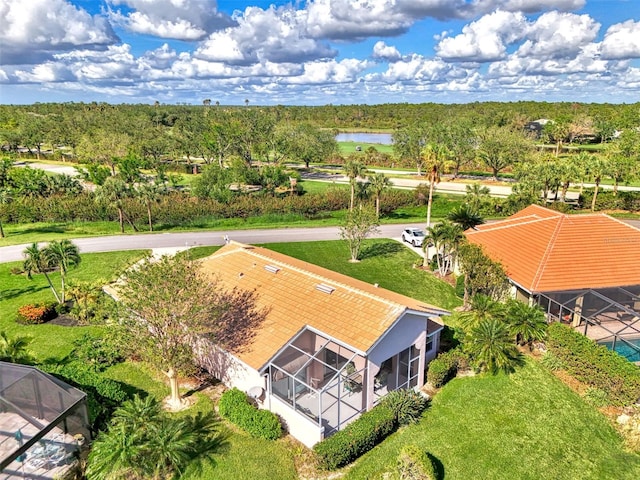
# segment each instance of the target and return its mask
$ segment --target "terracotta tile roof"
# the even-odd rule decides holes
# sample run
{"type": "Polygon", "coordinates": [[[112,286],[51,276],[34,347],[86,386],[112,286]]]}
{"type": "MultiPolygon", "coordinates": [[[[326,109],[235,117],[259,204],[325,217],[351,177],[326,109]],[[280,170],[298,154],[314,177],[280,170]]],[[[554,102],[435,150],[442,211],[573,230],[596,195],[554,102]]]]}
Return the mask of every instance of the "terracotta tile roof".
{"type": "Polygon", "coordinates": [[[530,292],[540,292],[636,285],[640,284],[640,230],[604,214],[566,215],[533,204],[503,221],[485,224],[474,230],[468,230],[465,234],[469,241],[482,246],[487,254],[493,259],[501,262],[511,279],[530,292]]]}
{"type": "Polygon", "coordinates": [[[256,289],[258,306],[267,308],[269,313],[251,345],[237,356],[248,365],[259,370],[298,332],[307,325],[320,331],[362,352],[366,352],[394,323],[408,309],[435,315],[448,313],[441,309],[300,260],[262,248],[232,242],[210,256],[201,260],[203,269],[216,277],[227,288],[256,289]],[[324,293],[316,288],[320,283],[335,289],[330,293],[324,293]]]}

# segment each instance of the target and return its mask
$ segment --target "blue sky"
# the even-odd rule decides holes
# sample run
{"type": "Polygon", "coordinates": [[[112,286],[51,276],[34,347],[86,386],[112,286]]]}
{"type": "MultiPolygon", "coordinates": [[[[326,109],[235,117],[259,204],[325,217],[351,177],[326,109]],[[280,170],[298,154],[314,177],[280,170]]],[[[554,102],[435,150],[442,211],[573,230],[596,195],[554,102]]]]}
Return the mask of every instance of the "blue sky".
{"type": "Polygon", "coordinates": [[[77,102],[201,104],[205,98],[223,104],[289,104],[308,105],[411,102],[466,103],[476,101],[514,101],[527,100],[628,103],[640,101],[640,2],[636,0],[315,0],[286,2],[193,0],[0,0],[0,18],[5,19],[0,35],[0,103],[77,102]]]}

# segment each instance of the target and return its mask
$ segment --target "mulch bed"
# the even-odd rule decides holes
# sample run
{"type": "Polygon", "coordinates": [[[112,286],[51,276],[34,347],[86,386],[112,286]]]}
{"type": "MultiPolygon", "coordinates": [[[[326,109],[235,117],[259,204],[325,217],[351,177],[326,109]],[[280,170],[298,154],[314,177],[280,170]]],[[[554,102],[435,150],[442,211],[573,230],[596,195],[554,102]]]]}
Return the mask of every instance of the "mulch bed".
{"type": "Polygon", "coordinates": [[[45,323],[49,324],[69,327],[78,326],[78,321],[74,318],[68,314],[64,314],[57,317],[45,323]]]}

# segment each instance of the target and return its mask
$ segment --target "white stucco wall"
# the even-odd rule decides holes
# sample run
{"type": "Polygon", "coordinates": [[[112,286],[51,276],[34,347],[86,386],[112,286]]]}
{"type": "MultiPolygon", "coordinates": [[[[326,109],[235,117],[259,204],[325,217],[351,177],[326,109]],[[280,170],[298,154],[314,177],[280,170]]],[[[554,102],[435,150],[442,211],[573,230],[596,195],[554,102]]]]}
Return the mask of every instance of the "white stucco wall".
{"type": "Polygon", "coordinates": [[[282,401],[275,396],[271,395],[264,403],[264,407],[279,415],[283,421],[285,429],[295,438],[309,448],[311,448],[317,443],[323,439],[323,434],[322,429],[318,424],[298,413],[288,404],[282,401]]]}
{"type": "Polygon", "coordinates": [[[425,334],[427,322],[426,317],[416,315],[408,313],[403,316],[386,335],[370,352],[368,356],[369,361],[378,366],[387,359],[414,344],[425,334]]]}

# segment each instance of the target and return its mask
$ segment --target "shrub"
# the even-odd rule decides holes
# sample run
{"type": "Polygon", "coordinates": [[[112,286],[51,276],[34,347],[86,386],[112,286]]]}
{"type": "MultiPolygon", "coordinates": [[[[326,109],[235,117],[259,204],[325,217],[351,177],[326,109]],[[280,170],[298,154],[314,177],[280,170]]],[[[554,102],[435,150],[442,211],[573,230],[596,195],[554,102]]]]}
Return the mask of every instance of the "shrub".
{"type": "Polygon", "coordinates": [[[378,405],[371,410],[362,414],[359,418],[340,431],[315,445],[314,450],[318,458],[320,467],[329,470],[334,470],[346,465],[371,449],[390,434],[396,427],[396,414],[389,408],[383,405],[378,405]]]}
{"type": "Polygon", "coordinates": [[[63,315],[69,312],[71,308],[68,304],[64,303],[60,304],[55,304],[54,308],[57,315],[63,315]]]}
{"type": "Polygon", "coordinates": [[[220,415],[244,430],[254,437],[274,440],[280,437],[282,433],[282,427],[278,418],[275,414],[267,410],[258,409],[249,403],[247,395],[236,388],[225,391],[219,401],[218,406],[220,415]]]}
{"type": "Polygon", "coordinates": [[[45,364],[38,367],[86,393],[90,420],[94,432],[104,429],[114,410],[129,397],[119,382],[103,377],[90,366],[81,362],[72,362],[65,364],[45,364]]]}
{"type": "Polygon", "coordinates": [[[546,352],[542,358],[541,363],[547,368],[552,371],[556,371],[563,368],[563,364],[561,360],[555,355],[551,352],[546,352]]]}
{"type": "Polygon", "coordinates": [[[560,323],[554,323],[549,326],[547,344],[548,350],[560,359],[568,373],[577,379],[591,387],[597,388],[607,393],[610,404],[620,406],[635,404],[640,397],[640,369],[616,353],[598,345],[585,336],[560,323]]]}
{"type": "Polygon", "coordinates": [[[97,371],[101,371],[124,360],[124,357],[116,341],[113,336],[108,334],[102,337],[94,336],[86,332],[84,335],[73,342],[74,347],[71,355],[78,361],[92,367],[97,371]]]}
{"type": "Polygon", "coordinates": [[[464,298],[465,282],[465,276],[463,275],[458,275],[456,278],[455,289],[455,293],[458,298],[464,298]]]}
{"type": "Polygon", "coordinates": [[[436,480],[437,476],[433,463],[427,454],[415,444],[410,444],[403,447],[397,459],[397,474],[401,480],[436,480]]]}
{"type": "Polygon", "coordinates": [[[584,395],[584,399],[590,404],[595,407],[603,407],[607,405],[608,401],[608,396],[606,392],[600,389],[592,387],[588,387],[584,395]]]}
{"type": "Polygon", "coordinates": [[[396,418],[396,422],[400,425],[406,425],[412,423],[417,422],[423,412],[427,407],[428,401],[423,395],[413,390],[401,389],[391,392],[382,399],[381,404],[394,412],[396,418]]]}
{"type": "Polygon", "coordinates": [[[45,304],[29,304],[21,306],[18,310],[18,317],[17,321],[22,324],[29,325],[41,324],[56,317],[56,303],[47,303],[45,304]]]}
{"type": "Polygon", "coordinates": [[[455,349],[442,353],[435,359],[430,362],[427,373],[427,381],[436,388],[440,388],[456,376],[459,370],[463,370],[468,368],[468,357],[459,347],[455,349]]]}

